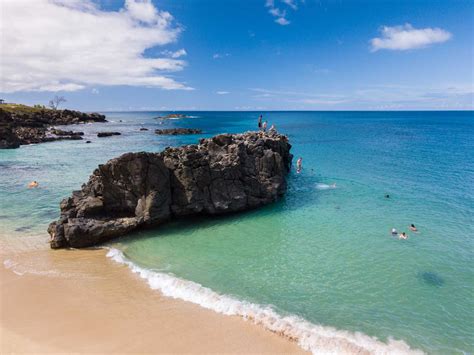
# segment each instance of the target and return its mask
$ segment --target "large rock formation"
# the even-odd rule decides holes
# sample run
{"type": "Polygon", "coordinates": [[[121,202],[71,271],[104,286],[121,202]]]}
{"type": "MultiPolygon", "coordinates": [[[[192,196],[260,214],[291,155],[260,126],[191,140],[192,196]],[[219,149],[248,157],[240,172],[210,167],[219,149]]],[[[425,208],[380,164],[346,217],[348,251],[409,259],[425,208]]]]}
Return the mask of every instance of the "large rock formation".
{"type": "Polygon", "coordinates": [[[97,113],[88,114],[77,111],[63,110],[37,109],[22,105],[15,106],[5,105],[8,109],[0,107],[0,149],[5,148],[17,148],[21,145],[27,144],[47,142],[66,139],[81,139],[81,132],[64,131],[53,128],[52,126],[92,122],[106,122],[105,116],[97,113]]]}
{"type": "Polygon", "coordinates": [[[156,226],[174,217],[201,214],[213,215],[246,210],[276,201],[286,190],[286,176],[290,168],[292,157],[287,137],[276,133],[250,132],[236,135],[224,134],[208,139],[201,139],[199,144],[167,149],[160,153],[128,153],[99,166],[92,174],[87,184],[83,185],[81,190],[73,192],[72,196],[63,200],[60,205],[61,215],[59,220],[51,223],[48,230],[51,236],[51,248],[72,247],[86,247],[100,243],[142,227],[156,226]]]}

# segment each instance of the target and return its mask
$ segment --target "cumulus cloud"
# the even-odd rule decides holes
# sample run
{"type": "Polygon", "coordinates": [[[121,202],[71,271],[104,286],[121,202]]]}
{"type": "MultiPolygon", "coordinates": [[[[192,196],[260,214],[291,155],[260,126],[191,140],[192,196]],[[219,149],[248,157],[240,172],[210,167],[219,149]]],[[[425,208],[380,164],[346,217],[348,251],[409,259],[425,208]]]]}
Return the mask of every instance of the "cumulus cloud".
{"type": "Polygon", "coordinates": [[[21,91],[75,91],[94,85],[124,85],[154,87],[166,89],[191,89],[185,85],[175,80],[166,73],[182,70],[186,63],[178,58],[184,54],[180,50],[177,56],[169,58],[152,58],[143,56],[146,49],[175,42],[182,30],[173,22],[172,14],[157,9],[150,0],[126,0],[123,8],[119,11],[102,11],[90,0],[2,0],[2,20],[0,24],[0,42],[2,49],[0,68],[2,75],[0,91],[5,93],[21,91]]]}
{"type": "Polygon", "coordinates": [[[391,27],[385,26],[381,28],[381,32],[382,36],[379,38],[374,38],[370,40],[371,48],[373,52],[383,49],[394,50],[406,50],[425,47],[435,43],[441,43],[449,40],[453,36],[449,32],[439,28],[429,28],[417,29],[409,24],[391,27]]]}

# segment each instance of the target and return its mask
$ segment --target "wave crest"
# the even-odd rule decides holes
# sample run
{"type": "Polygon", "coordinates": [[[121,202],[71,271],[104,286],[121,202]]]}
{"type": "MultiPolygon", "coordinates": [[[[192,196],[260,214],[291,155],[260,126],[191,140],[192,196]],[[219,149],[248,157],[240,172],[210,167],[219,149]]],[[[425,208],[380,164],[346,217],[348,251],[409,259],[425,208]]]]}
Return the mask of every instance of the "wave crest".
{"type": "Polygon", "coordinates": [[[236,315],[260,325],[275,333],[297,342],[300,347],[315,354],[422,354],[421,350],[412,350],[405,342],[392,339],[385,343],[375,338],[359,332],[353,333],[326,326],[316,325],[297,316],[283,316],[279,314],[269,306],[264,306],[240,300],[228,295],[222,295],[197,283],[179,278],[171,275],[150,270],[141,267],[126,259],[122,251],[111,247],[106,256],[117,262],[127,265],[131,270],[145,280],[153,290],[158,290],[164,295],[172,298],[184,300],[225,315],[236,315]]]}

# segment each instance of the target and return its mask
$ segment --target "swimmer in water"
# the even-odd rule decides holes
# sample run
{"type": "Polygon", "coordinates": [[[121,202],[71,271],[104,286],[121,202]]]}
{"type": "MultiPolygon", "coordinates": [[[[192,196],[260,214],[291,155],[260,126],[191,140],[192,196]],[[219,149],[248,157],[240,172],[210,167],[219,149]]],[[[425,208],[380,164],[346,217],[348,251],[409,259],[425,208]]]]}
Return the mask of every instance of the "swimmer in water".
{"type": "Polygon", "coordinates": [[[398,230],[397,232],[396,228],[392,228],[391,233],[392,236],[397,236],[398,234],[398,230]]]}
{"type": "Polygon", "coordinates": [[[418,231],[415,225],[413,224],[412,223],[409,227],[411,231],[415,232],[419,232],[418,231]]]}
{"type": "Polygon", "coordinates": [[[28,184],[28,188],[35,188],[39,186],[38,182],[37,181],[33,181],[28,184]]]}
{"type": "Polygon", "coordinates": [[[384,198],[385,197],[386,198],[390,198],[390,195],[389,194],[385,194],[384,198]]]}
{"type": "Polygon", "coordinates": [[[298,158],[296,165],[296,169],[297,173],[300,173],[302,169],[302,157],[298,158]]]}
{"type": "Polygon", "coordinates": [[[405,232],[403,232],[399,235],[399,239],[404,239],[404,240],[408,239],[408,237],[405,232]]]}

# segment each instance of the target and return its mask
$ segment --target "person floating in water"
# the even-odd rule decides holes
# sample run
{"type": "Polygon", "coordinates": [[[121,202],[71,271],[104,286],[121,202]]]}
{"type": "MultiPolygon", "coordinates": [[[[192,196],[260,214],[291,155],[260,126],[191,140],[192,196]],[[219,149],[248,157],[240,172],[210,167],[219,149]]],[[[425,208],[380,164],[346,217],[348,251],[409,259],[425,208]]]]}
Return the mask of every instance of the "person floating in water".
{"type": "Polygon", "coordinates": [[[392,228],[391,233],[392,236],[397,236],[398,234],[398,232],[396,228],[392,228]]]}
{"type": "Polygon", "coordinates": [[[35,188],[39,186],[38,182],[37,181],[33,181],[28,184],[28,188],[35,188]]]}
{"type": "Polygon", "coordinates": [[[404,240],[408,239],[408,237],[406,233],[404,232],[403,232],[399,235],[399,239],[404,239],[404,240]]]}
{"type": "Polygon", "coordinates": [[[264,121],[262,127],[263,132],[266,132],[267,126],[267,121],[264,121]]]}
{"type": "Polygon", "coordinates": [[[258,119],[258,127],[260,131],[262,128],[262,121],[263,117],[261,114],[258,119]]]}
{"type": "Polygon", "coordinates": [[[302,157],[301,157],[299,158],[298,159],[296,165],[297,173],[300,173],[302,169],[302,157]]]}
{"type": "Polygon", "coordinates": [[[419,232],[418,231],[415,225],[413,224],[412,223],[409,227],[411,231],[415,232],[419,232]]]}

